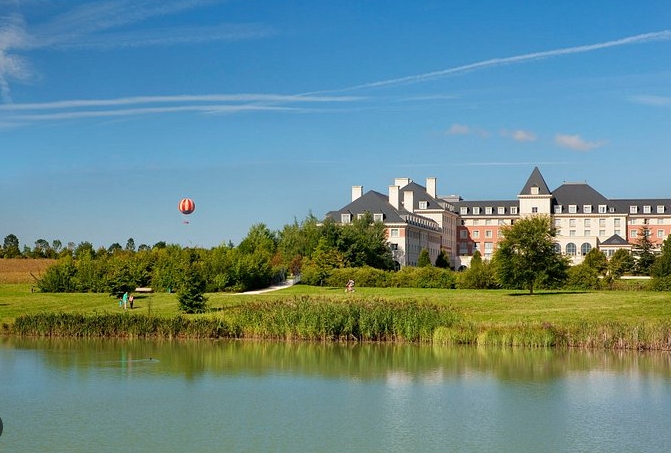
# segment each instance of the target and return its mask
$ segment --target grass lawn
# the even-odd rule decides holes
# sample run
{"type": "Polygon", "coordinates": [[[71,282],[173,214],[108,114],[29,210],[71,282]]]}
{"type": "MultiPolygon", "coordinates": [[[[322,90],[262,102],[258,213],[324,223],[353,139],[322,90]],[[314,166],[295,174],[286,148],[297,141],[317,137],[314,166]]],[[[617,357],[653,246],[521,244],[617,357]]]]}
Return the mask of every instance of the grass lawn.
{"type": "MultiPolygon", "coordinates": [[[[296,285],[291,287],[267,293],[250,295],[217,293],[208,294],[208,307],[215,311],[222,308],[262,300],[276,300],[304,296],[343,299],[366,299],[370,298],[397,301],[412,300],[449,306],[459,314],[463,321],[491,325],[512,325],[523,322],[568,323],[576,321],[601,323],[605,322],[644,323],[671,320],[671,294],[664,292],[632,291],[560,292],[538,292],[532,296],[523,291],[497,290],[455,290],[388,288],[357,288],[355,293],[346,294],[343,288],[324,288],[296,285]]],[[[123,311],[118,305],[118,301],[106,294],[80,293],[59,294],[31,292],[31,284],[0,284],[0,323],[12,324],[17,316],[44,312],[109,313],[123,311]]],[[[158,316],[171,316],[179,313],[177,297],[174,293],[136,294],[134,313],[151,313],[158,316]]]]}

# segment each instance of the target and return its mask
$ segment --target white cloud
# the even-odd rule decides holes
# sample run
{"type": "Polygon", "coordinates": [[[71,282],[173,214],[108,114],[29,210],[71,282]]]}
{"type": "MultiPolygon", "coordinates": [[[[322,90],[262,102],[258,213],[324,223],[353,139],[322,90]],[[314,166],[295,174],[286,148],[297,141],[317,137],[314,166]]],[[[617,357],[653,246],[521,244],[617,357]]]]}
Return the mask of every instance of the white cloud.
{"type": "Polygon", "coordinates": [[[450,127],[447,131],[447,135],[468,135],[472,132],[470,127],[466,125],[454,123],[450,127]]]}
{"type": "Polygon", "coordinates": [[[520,63],[558,56],[590,52],[608,48],[654,41],[662,41],[671,40],[671,30],[664,30],[659,32],[655,32],[631,36],[615,40],[598,43],[530,53],[508,57],[500,57],[437,71],[415,75],[367,83],[342,89],[337,91],[384,87],[415,83],[436,79],[450,75],[463,73],[474,70],[509,64],[520,63]]]}
{"type": "Polygon", "coordinates": [[[634,96],[630,97],[630,100],[636,103],[647,105],[663,107],[667,106],[671,106],[671,97],[658,96],[654,95],[642,95],[638,96],[634,96]]]}
{"type": "Polygon", "coordinates": [[[600,141],[592,142],[584,140],[580,135],[574,135],[556,134],[555,139],[555,143],[560,146],[563,147],[578,151],[589,151],[603,146],[607,143],[604,141],[600,141]]]}
{"type": "Polygon", "coordinates": [[[505,129],[501,131],[501,136],[511,138],[516,141],[521,142],[533,142],[537,140],[536,135],[532,132],[520,129],[511,131],[505,129]]]}

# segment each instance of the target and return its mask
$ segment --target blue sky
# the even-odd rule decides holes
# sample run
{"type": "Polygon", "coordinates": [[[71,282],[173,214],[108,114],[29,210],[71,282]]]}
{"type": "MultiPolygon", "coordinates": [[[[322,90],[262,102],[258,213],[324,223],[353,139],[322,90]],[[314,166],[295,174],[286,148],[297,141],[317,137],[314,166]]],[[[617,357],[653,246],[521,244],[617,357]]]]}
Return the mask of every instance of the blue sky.
{"type": "Polygon", "coordinates": [[[15,233],[23,246],[41,239],[74,242],[88,241],[99,247],[133,238],[136,244],[172,243],[208,247],[241,240],[253,224],[264,223],[273,230],[312,214],[319,217],[350,202],[352,184],[385,193],[395,177],[409,177],[423,185],[426,177],[437,177],[439,195],[458,194],[465,199],[514,199],[536,165],[552,190],[565,181],[584,181],[609,198],[671,198],[671,7],[667,1],[408,1],[113,0],[109,1],[0,0],[0,189],[4,208],[0,214],[0,237],[15,233]],[[197,207],[186,225],[176,206],[182,197],[192,197],[197,207]]]}

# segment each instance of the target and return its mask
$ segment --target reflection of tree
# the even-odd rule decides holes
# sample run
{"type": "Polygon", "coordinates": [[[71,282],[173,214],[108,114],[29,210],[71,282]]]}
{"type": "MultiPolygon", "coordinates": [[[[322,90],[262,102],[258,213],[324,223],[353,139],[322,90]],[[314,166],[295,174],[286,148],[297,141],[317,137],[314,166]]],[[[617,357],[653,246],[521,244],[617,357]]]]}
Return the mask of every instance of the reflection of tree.
{"type": "Polygon", "coordinates": [[[586,372],[594,369],[616,371],[634,371],[671,377],[671,360],[664,352],[594,351],[534,348],[497,348],[365,343],[329,343],[208,340],[155,340],[6,338],[0,340],[2,347],[36,350],[50,367],[85,375],[103,368],[124,370],[131,377],[145,373],[182,376],[190,380],[205,375],[238,376],[242,375],[261,376],[280,373],[287,375],[366,380],[384,379],[393,374],[402,374],[411,380],[460,379],[474,373],[495,376],[504,381],[536,382],[552,380],[576,372],[586,372]],[[125,361],[132,361],[132,366],[121,362],[125,361]]]}

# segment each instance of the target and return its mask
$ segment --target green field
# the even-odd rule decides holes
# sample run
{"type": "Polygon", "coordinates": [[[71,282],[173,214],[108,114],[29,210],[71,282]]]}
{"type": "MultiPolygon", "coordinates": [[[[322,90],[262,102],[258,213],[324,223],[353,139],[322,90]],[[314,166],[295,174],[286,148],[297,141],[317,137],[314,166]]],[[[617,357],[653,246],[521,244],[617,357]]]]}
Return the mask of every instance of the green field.
{"type": "Polygon", "coordinates": [[[176,294],[163,293],[136,294],[134,310],[123,311],[117,300],[105,294],[37,293],[28,284],[0,284],[0,332],[12,334],[19,318],[24,333],[35,335],[145,336],[149,335],[207,337],[231,336],[241,338],[304,339],[316,340],[379,339],[385,341],[426,341],[506,346],[566,346],[644,349],[671,349],[671,295],[664,292],[632,291],[562,292],[539,292],[535,294],[505,290],[462,290],[357,288],[355,293],[345,293],[342,288],[322,288],[299,285],[263,294],[207,294],[208,313],[197,315],[180,315],[176,294]],[[401,306],[419,306],[419,311],[396,309],[401,306]],[[434,307],[447,313],[441,314],[422,307],[434,307]],[[88,324],[80,330],[77,323],[88,324]]]}
{"type": "MultiPolygon", "coordinates": [[[[383,288],[358,288],[354,294],[345,294],[342,288],[323,288],[299,285],[267,293],[250,295],[217,293],[207,294],[209,308],[215,310],[236,305],[258,301],[270,301],[295,296],[321,296],[345,300],[353,298],[380,298],[392,301],[413,300],[447,306],[455,310],[466,320],[478,323],[507,324],[532,321],[554,323],[588,320],[596,322],[647,322],[671,320],[671,294],[664,292],[636,291],[556,292],[540,292],[530,296],[525,291],[516,292],[508,290],[462,290],[383,288]]],[[[119,308],[117,300],[105,294],[82,293],[45,293],[31,292],[31,286],[26,284],[0,284],[0,322],[11,323],[19,315],[40,313],[44,311],[86,313],[115,312],[124,311],[119,308]]],[[[134,313],[148,313],[168,316],[179,314],[176,294],[153,293],[136,295],[134,313]]]]}

